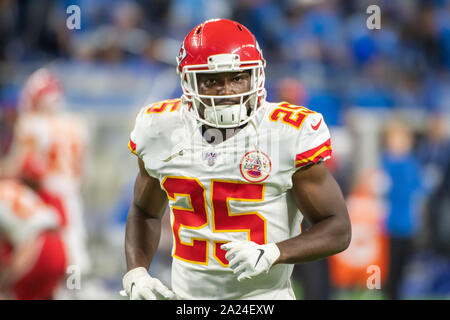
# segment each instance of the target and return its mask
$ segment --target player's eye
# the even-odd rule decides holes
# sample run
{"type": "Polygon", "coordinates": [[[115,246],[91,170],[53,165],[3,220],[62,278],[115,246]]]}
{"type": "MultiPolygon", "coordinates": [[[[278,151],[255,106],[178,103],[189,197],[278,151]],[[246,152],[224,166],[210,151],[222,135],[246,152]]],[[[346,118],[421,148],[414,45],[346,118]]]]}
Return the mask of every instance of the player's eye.
{"type": "Polygon", "coordinates": [[[245,80],[245,76],[243,75],[238,75],[234,77],[233,76],[233,81],[236,82],[240,82],[244,80],[245,80]]]}
{"type": "Polygon", "coordinates": [[[250,79],[250,75],[247,73],[238,73],[240,74],[236,74],[232,79],[233,83],[240,85],[241,85],[249,81],[250,79]]]}

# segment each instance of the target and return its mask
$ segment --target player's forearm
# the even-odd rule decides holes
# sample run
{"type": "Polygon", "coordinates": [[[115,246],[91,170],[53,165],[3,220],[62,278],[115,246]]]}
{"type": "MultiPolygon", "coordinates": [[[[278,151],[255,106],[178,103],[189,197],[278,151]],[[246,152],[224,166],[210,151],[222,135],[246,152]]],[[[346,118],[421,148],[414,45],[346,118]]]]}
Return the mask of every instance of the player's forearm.
{"type": "Polygon", "coordinates": [[[127,266],[127,270],[130,270],[139,267],[149,268],[152,260],[157,250],[160,238],[161,230],[161,220],[156,218],[150,218],[136,206],[132,205],[129,212],[126,225],[125,244],[125,251],[127,266]]]}
{"type": "Polygon", "coordinates": [[[337,216],[331,216],[318,222],[298,236],[278,243],[277,244],[280,250],[280,258],[274,263],[298,263],[307,262],[327,257],[345,250],[349,246],[351,238],[351,230],[349,222],[337,216]]]}

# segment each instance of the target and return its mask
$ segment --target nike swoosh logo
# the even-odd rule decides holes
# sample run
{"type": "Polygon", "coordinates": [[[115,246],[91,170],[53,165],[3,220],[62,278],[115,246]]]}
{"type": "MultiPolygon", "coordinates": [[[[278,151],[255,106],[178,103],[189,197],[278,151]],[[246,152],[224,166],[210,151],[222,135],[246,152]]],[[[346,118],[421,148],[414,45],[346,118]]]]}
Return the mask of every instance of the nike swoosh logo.
{"type": "Polygon", "coordinates": [[[133,288],[135,285],[134,281],[131,285],[130,292],[130,298],[132,296],[132,292],[133,288]]]}
{"type": "Polygon", "coordinates": [[[322,121],[322,117],[316,126],[315,124],[315,126],[311,124],[312,129],[316,131],[320,126],[320,125],[322,121]]]}
{"type": "Polygon", "coordinates": [[[258,263],[260,259],[264,253],[265,251],[262,249],[256,249],[260,251],[260,253],[254,267],[256,267],[256,266],[258,263]]]}

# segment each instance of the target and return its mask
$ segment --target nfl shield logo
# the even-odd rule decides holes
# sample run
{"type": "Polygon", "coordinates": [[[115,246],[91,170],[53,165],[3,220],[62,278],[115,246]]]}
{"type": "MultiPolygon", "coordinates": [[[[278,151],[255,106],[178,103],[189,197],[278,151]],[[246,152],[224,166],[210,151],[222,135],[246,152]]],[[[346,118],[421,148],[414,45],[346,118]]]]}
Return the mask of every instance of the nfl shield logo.
{"type": "Polygon", "coordinates": [[[207,164],[210,166],[213,166],[217,157],[217,153],[215,152],[205,152],[204,156],[203,158],[207,160],[207,164]]]}

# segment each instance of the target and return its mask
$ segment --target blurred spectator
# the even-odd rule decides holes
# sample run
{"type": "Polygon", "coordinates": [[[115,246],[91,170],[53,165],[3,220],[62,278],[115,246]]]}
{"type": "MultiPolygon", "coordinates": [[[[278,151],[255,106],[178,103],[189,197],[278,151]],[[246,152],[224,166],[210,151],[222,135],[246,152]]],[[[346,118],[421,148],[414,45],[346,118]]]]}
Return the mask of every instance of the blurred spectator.
{"type": "Polygon", "coordinates": [[[417,110],[418,111],[423,108],[424,94],[424,88],[422,87],[420,77],[414,72],[406,70],[400,70],[394,77],[396,78],[397,84],[394,89],[395,93],[395,105],[400,107],[409,111],[417,110]]]}
{"type": "Polygon", "coordinates": [[[162,37],[167,36],[166,32],[169,27],[169,19],[170,11],[173,5],[173,0],[144,0],[139,2],[143,10],[144,20],[147,29],[151,36],[158,37],[162,37]]]}
{"type": "Polygon", "coordinates": [[[347,199],[347,206],[352,226],[352,240],[348,249],[341,253],[330,257],[330,275],[334,286],[340,289],[367,289],[368,278],[375,271],[369,267],[376,267],[381,279],[376,279],[368,282],[376,287],[377,283],[382,289],[387,281],[386,277],[388,260],[387,239],[383,225],[385,217],[386,211],[385,205],[380,196],[383,192],[386,184],[383,180],[384,176],[377,170],[372,169],[363,172],[358,176],[351,192],[347,199]]]}
{"type": "Polygon", "coordinates": [[[343,121],[342,116],[343,118],[344,110],[339,95],[335,93],[333,89],[327,88],[317,90],[311,90],[306,105],[314,111],[322,113],[327,122],[330,126],[335,126],[342,125],[343,121]]]}
{"type": "Polygon", "coordinates": [[[424,213],[424,220],[423,237],[426,245],[431,249],[445,255],[450,253],[446,253],[446,232],[450,231],[450,227],[446,221],[448,215],[444,214],[448,189],[448,182],[444,181],[448,178],[447,170],[450,163],[450,140],[446,134],[446,115],[440,112],[434,112],[427,118],[425,126],[425,134],[419,142],[417,150],[417,158],[420,162],[424,176],[424,185],[428,199],[426,209],[424,213]]]}
{"type": "Polygon", "coordinates": [[[389,238],[389,248],[390,252],[388,281],[386,291],[389,299],[399,299],[399,288],[403,279],[405,268],[413,252],[413,240],[417,233],[419,225],[419,210],[421,209],[419,199],[419,193],[422,186],[420,166],[418,162],[412,155],[413,137],[410,129],[406,123],[398,119],[391,119],[384,128],[383,137],[384,150],[382,155],[381,166],[388,180],[388,189],[385,195],[388,207],[386,221],[386,227],[389,238]]]}
{"type": "Polygon", "coordinates": [[[52,0],[45,0],[38,3],[33,1],[2,1],[0,11],[5,20],[1,19],[0,30],[3,29],[7,36],[0,43],[0,48],[4,47],[4,54],[8,59],[15,60],[23,59],[28,60],[46,59],[58,56],[65,56],[68,52],[68,44],[66,35],[68,30],[65,25],[65,10],[63,15],[56,11],[56,2],[52,0]]]}
{"type": "Polygon", "coordinates": [[[450,259],[450,162],[447,162],[447,166],[445,169],[443,176],[428,202],[428,216],[430,232],[431,248],[437,253],[445,258],[450,259]]]}
{"type": "Polygon", "coordinates": [[[374,58],[362,67],[362,75],[358,84],[355,84],[353,91],[353,96],[352,105],[355,106],[370,108],[391,108],[395,106],[392,81],[393,77],[393,71],[390,67],[388,61],[383,58],[374,58]]]}
{"type": "MultiPolygon", "coordinates": [[[[139,63],[154,62],[173,64],[169,52],[175,52],[186,30],[206,19],[222,17],[232,17],[247,26],[258,38],[268,60],[295,72],[300,71],[305,86],[318,92],[310,97],[324,100],[328,111],[342,103],[370,107],[402,107],[414,105],[418,108],[444,108],[450,99],[446,93],[449,86],[450,49],[450,5],[448,1],[379,1],[382,12],[381,30],[369,30],[365,27],[367,16],[365,11],[370,1],[355,2],[288,0],[281,1],[259,0],[232,1],[214,0],[165,1],[157,0],[136,1],[132,0],[111,1],[63,0],[46,0],[37,4],[30,1],[15,1],[5,0],[0,2],[0,60],[8,62],[45,60],[61,57],[91,61],[96,60],[116,63],[134,61],[139,63]],[[68,30],[65,26],[66,8],[73,3],[81,8],[81,30],[68,30]],[[323,95],[324,91],[332,91],[331,96],[323,95]],[[406,77],[402,76],[406,69],[411,74],[406,77]]],[[[9,79],[0,79],[0,87],[9,79]]],[[[339,119],[334,115],[329,119],[339,119]]]]}
{"type": "Polygon", "coordinates": [[[417,157],[420,162],[424,172],[425,184],[429,192],[433,192],[436,187],[440,185],[446,169],[450,160],[450,140],[446,134],[446,129],[447,121],[445,114],[436,112],[428,117],[425,124],[425,135],[419,142],[417,150],[417,157]]]}
{"type": "Polygon", "coordinates": [[[182,41],[185,35],[185,30],[190,30],[194,26],[199,24],[208,19],[223,18],[229,18],[231,14],[231,2],[224,0],[172,0],[172,4],[169,11],[169,30],[165,30],[165,37],[170,36],[182,41]]]}
{"type": "Polygon", "coordinates": [[[277,48],[283,36],[289,33],[288,32],[285,27],[285,22],[283,16],[283,11],[280,3],[268,0],[246,0],[242,1],[235,1],[235,9],[231,18],[243,24],[252,32],[259,43],[266,58],[271,59],[269,60],[275,62],[277,57],[277,48]]]}

